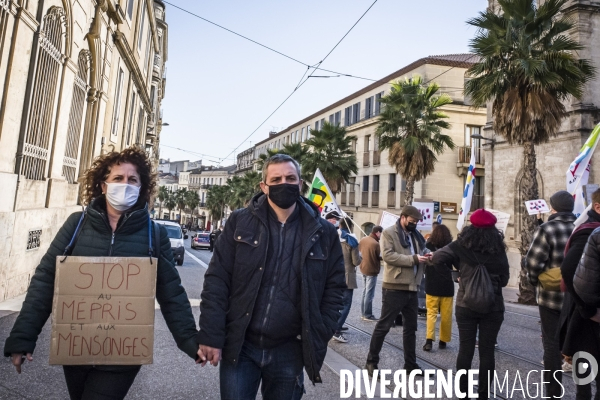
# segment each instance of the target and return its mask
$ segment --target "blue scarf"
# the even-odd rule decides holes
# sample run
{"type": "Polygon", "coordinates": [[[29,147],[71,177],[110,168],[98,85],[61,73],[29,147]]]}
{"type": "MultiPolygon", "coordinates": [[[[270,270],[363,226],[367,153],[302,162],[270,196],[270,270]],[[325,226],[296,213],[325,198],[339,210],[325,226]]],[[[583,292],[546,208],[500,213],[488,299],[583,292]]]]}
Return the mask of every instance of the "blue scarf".
{"type": "Polygon", "coordinates": [[[348,230],[342,229],[341,230],[341,238],[345,240],[352,248],[356,248],[358,246],[358,242],[357,239],[350,235],[348,230]]]}

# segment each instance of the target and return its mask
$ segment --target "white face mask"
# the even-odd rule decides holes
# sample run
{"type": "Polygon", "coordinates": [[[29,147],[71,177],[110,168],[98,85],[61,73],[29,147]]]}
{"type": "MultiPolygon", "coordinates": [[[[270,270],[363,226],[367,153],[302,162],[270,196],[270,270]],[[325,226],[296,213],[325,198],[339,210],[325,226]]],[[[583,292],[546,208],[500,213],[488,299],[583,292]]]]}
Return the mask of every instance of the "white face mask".
{"type": "Polygon", "coordinates": [[[140,187],[123,183],[106,183],[107,187],[106,194],[106,199],[111,206],[118,211],[126,211],[136,204],[139,196],[140,187]]]}

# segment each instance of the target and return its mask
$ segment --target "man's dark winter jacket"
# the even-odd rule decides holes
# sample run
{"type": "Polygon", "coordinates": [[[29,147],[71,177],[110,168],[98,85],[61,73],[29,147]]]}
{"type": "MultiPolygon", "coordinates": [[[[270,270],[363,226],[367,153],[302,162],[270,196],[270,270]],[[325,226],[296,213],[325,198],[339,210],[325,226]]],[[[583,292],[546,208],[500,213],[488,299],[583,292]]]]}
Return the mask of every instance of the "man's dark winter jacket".
{"type": "MultiPolygon", "coordinates": [[[[266,196],[260,193],[253,198],[247,208],[234,211],[230,217],[220,238],[205,276],[201,302],[200,329],[197,339],[197,343],[224,350],[222,354],[223,362],[237,363],[253,313],[259,311],[255,308],[268,256],[271,251],[268,218],[269,205],[266,196]]],[[[321,217],[319,211],[307,200],[300,198],[295,206],[299,208],[300,230],[296,239],[300,244],[300,311],[302,331],[303,360],[306,371],[312,382],[321,382],[320,371],[327,349],[328,342],[334,333],[342,304],[342,293],[345,286],[345,271],[339,238],[334,226],[321,217]]]]}
{"type": "Polygon", "coordinates": [[[561,275],[568,292],[564,294],[564,301],[560,321],[560,340],[562,353],[571,357],[576,351],[587,351],[596,357],[600,355],[598,347],[598,324],[590,319],[596,312],[596,307],[585,304],[575,291],[573,284],[575,273],[588,239],[594,229],[600,222],[600,215],[591,209],[588,213],[589,218],[584,225],[575,230],[569,240],[569,246],[561,267],[561,275]]]}
{"type": "Polygon", "coordinates": [[[491,311],[504,311],[505,309],[502,288],[507,285],[509,278],[509,263],[505,252],[491,255],[473,251],[462,246],[456,240],[450,244],[439,250],[434,253],[432,260],[433,264],[452,264],[460,271],[461,277],[457,294],[456,306],[468,308],[463,299],[465,291],[463,282],[471,277],[480,263],[485,266],[492,282],[494,288],[495,300],[495,304],[491,311]]]}
{"type": "MultiPolygon", "coordinates": [[[[5,356],[15,353],[33,353],[38,336],[51,313],[53,299],[56,257],[63,254],[72,237],[82,212],[77,212],[70,215],[53,240],[32,277],[28,291],[20,313],[5,344],[4,351],[5,356]]],[[[102,196],[94,200],[87,210],[82,229],[72,251],[72,256],[82,256],[99,257],[105,256],[124,257],[149,257],[148,211],[146,206],[138,205],[130,212],[123,214],[114,233],[114,237],[106,215],[106,199],[102,196]]],[[[198,348],[194,340],[197,332],[195,323],[188,298],[175,267],[169,239],[165,228],[160,226],[160,258],[157,268],[156,298],[166,322],[179,348],[195,360],[198,348]]],[[[123,366],[102,366],[103,369],[116,370],[127,368],[123,366]]]]}
{"type": "Polygon", "coordinates": [[[300,275],[301,270],[300,266],[301,242],[298,238],[301,226],[300,221],[300,211],[298,206],[283,225],[279,222],[273,210],[269,208],[268,216],[270,243],[260,288],[258,293],[250,323],[246,335],[246,339],[255,346],[262,349],[273,348],[295,338],[301,334],[301,330],[300,275]]]}
{"type": "Polygon", "coordinates": [[[596,308],[600,308],[600,228],[596,228],[589,237],[583,253],[583,255],[576,270],[573,282],[574,288],[576,293],[587,306],[596,308]]]}

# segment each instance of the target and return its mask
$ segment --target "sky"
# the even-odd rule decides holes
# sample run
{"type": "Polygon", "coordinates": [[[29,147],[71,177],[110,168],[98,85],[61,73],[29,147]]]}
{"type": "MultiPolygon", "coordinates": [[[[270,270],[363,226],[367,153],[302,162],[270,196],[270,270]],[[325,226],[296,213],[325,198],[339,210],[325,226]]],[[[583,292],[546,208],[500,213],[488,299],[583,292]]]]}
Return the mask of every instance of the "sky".
{"type": "MultiPolygon", "coordinates": [[[[163,103],[163,123],[169,123],[162,128],[160,156],[173,160],[203,160],[203,165],[234,165],[236,154],[267,138],[270,130],[279,132],[307,116],[368,85],[369,81],[347,77],[312,78],[294,92],[307,67],[266,49],[166,4],[166,20],[169,26],[166,88],[163,103]],[[260,124],[292,93],[290,99],[258,129],[260,124]]],[[[465,23],[486,8],[488,0],[379,0],[320,66],[329,70],[377,80],[423,57],[443,54],[466,53],[476,30],[465,23]]],[[[217,1],[167,0],[173,4],[310,65],[320,62],[375,0],[306,0],[300,1],[278,0],[221,0],[217,1]]],[[[314,75],[333,75],[318,70],[314,75]]]]}

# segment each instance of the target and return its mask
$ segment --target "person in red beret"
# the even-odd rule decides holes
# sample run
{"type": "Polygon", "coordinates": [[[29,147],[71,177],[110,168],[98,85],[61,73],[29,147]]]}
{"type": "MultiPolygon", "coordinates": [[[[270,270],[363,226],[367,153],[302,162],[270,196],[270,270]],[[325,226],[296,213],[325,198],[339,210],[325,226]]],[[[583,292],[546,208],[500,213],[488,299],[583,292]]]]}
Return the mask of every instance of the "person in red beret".
{"type": "MultiPolygon", "coordinates": [[[[509,267],[503,233],[495,227],[497,220],[493,214],[483,209],[478,209],[470,217],[471,224],[463,228],[456,240],[434,253],[432,260],[433,264],[452,264],[460,271],[459,287],[457,294],[455,312],[459,333],[459,349],[455,370],[470,370],[476,346],[477,335],[479,330],[479,399],[487,399],[488,376],[492,376],[495,369],[495,358],[494,351],[496,340],[504,318],[505,309],[502,288],[507,285],[509,278],[509,267]]],[[[467,391],[466,373],[460,380],[461,391],[467,391]]]]}

